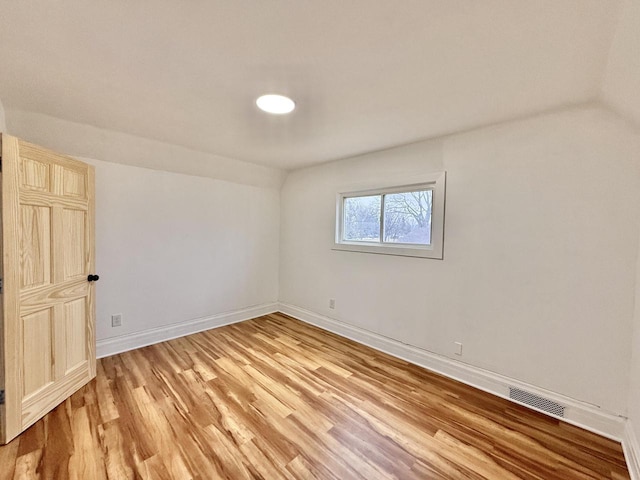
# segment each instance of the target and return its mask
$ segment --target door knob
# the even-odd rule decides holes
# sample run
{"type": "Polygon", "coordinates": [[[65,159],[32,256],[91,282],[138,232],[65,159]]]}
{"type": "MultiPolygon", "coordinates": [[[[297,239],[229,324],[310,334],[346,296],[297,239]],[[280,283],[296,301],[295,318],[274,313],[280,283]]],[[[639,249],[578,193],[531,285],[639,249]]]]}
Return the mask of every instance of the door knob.
{"type": "Polygon", "coordinates": [[[87,279],[89,282],[98,281],[99,279],[99,275],[89,274],[91,275],[88,275],[87,279]]]}

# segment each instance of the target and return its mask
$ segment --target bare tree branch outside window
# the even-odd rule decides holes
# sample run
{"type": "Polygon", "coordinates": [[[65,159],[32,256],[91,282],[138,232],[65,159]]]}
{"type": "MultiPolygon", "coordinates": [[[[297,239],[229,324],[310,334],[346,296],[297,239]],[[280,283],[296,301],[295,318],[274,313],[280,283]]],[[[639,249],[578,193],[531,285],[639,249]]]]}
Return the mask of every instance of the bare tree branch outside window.
{"type": "Polygon", "coordinates": [[[384,226],[384,242],[395,243],[422,244],[431,244],[432,190],[421,190],[423,191],[395,193],[385,195],[384,226]]]}
{"type": "Polygon", "coordinates": [[[381,208],[382,196],[380,195],[371,196],[344,198],[344,224],[343,239],[351,241],[369,241],[380,242],[380,236],[381,208]]]}

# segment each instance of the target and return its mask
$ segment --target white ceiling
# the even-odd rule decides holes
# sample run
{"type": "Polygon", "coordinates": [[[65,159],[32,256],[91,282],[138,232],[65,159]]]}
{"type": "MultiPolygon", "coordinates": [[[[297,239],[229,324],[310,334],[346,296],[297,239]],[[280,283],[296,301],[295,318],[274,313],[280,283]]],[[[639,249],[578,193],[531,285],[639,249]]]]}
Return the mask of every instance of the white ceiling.
{"type": "Polygon", "coordinates": [[[0,97],[8,108],[31,111],[271,166],[295,168],[593,99],[599,91],[618,8],[618,1],[586,0],[280,0],[28,1],[0,0],[0,97]],[[254,99],[262,93],[290,94],[299,106],[291,116],[271,117],[255,109],[254,99]]]}

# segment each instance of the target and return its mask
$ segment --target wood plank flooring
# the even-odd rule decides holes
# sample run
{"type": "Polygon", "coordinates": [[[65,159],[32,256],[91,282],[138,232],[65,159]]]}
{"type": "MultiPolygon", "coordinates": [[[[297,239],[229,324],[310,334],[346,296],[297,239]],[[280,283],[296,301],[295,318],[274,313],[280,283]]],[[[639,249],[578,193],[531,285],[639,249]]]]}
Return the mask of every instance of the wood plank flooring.
{"type": "Polygon", "coordinates": [[[277,313],[99,360],[97,378],[7,446],[0,447],[0,480],[11,479],[243,479],[520,479],[629,479],[619,444],[435,374],[402,361],[277,313]]]}

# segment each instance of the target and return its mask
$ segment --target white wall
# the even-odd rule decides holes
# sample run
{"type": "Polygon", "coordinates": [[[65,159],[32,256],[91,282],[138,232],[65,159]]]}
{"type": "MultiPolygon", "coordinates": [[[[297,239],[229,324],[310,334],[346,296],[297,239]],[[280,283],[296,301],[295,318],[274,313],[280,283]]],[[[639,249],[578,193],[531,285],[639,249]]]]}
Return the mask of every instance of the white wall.
{"type": "Polygon", "coordinates": [[[101,277],[97,292],[97,338],[101,339],[277,301],[278,291],[279,194],[278,190],[109,163],[92,161],[96,168],[96,268],[101,277]],[[120,328],[110,328],[110,316],[114,313],[123,313],[124,325],[120,328]]]}
{"type": "Polygon", "coordinates": [[[40,145],[75,156],[100,159],[106,161],[166,171],[207,177],[255,186],[280,188],[285,174],[281,170],[188,149],[174,144],[157,141],[68,121],[41,114],[11,109],[6,109],[7,127],[12,134],[21,137],[28,135],[29,140],[40,145]]]}
{"type": "MultiPolygon", "coordinates": [[[[235,175],[244,176],[249,183],[268,183],[258,186],[81,158],[96,166],[96,269],[100,277],[97,287],[97,336],[99,340],[277,301],[278,295],[279,187],[270,184],[281,174],[275,171],[261,181],[251,168],[241,164],[235,174],[230,163],[223,176],[235,175]],[[112,328],[110,316],[115,313],[123,313],[123,327],[112,328]]],[[[58,120],[48,124],[40,119],[33,123],[23,116],[18,120],[10,110],[7,117],[11,134],[65,153],[74,153],[72,141],[67,149],[66,141],[79,132],[61,129],[58,120]]],[[[83,153],[95,157],[106,151],[114,152],[121,148],[119,135],[112,136],[112,132],[101,132],[102,139],[94,155],[90,153],[91,143],[83,153]]],[[[125,140],[137,151],[147,145],[147,140],[131,138],[125,140]]],[[[174,159],[177,165],[183,158],[179,156],[174,159]]],[[[155,146],[151,151],[157,151],[163,147],[155,146]]]]}
{"type": "MultiPolygon", "coordinates": [[[[622,0],[618,21],[611,47],[604,77],[602,89],[602,97],[605,103],[635,124],[636,129],[640,129],[640,0],[622,0]]],[[[632,345],[631,364],[629,381],[628,412],[629,420],[637,441],[640,437],[640,250],[638,256],[639,261],[637,269],[635,300],[635,309],[633,335],[630,340],[632,345]]],[[[634,453],[640,460],[640,450],[634,453]]],[[[633,448],[640,448],[639,444],[634,444],[633,448]]]]}
{"type": "Polygon", "coordinates": [[[640,0],[622,0],[619,16],[619,21],[612,43],[602,89],[604,100],[616,110],[640,125],[640,0]]]}
{"type": "MultiPolygon", "coordinates": [[[[629,391],[628,400],[628,415],[637,440],[640,440],[640,248],[638,254],[635,300],[635,310],[633,335],[631,340],[632,344],[632,350],[629,391]]],[[[640,452],[636,452],[636,454],[640,460],[640,452]]]]}
{"type": "Polygon", "coordinates": [[[7,131],[5,117],[5,112],[1,99],[0,100],[0,132],[5,132],[7,131]]]}
{"type": "MultiPolygon", "coordinates": [[[[623,0],[619,21],[612,44],[603,85],[603,92],[604,100],[615,109],[635,122],[640,127],[640,0],[623,0]]],[[[634,321],[634,331],[632,339],[632,348],[631,369],[628,404],[629,417],[637,439],[640,439],[640,263],[638,262],[636,286],[636,307],[634,321]]],[[[640,456],[640,451],[635,453],[640,456]]]]}
{"type": "Polygon", "coordinates": [[[462,361],[594,404],[614,413],[625,413],[628,384],[640,203],[640,170],[634,154],[640,147],[640,141],[616,116],[594,107],[554,114],[419,143],[297,171],[287,177],[281,195],[280,300],[454,359],[453,341],[464,342],[462,361]],[[335,193],[339,187],[373,179],[386,179],[399,173],[428,172],[447,170],[447,188],[444,261],[357,253],[330,250],[334,231],[335,193]],[[328,309],[329,298],[336,298],[336,311],[328,309]]]}

